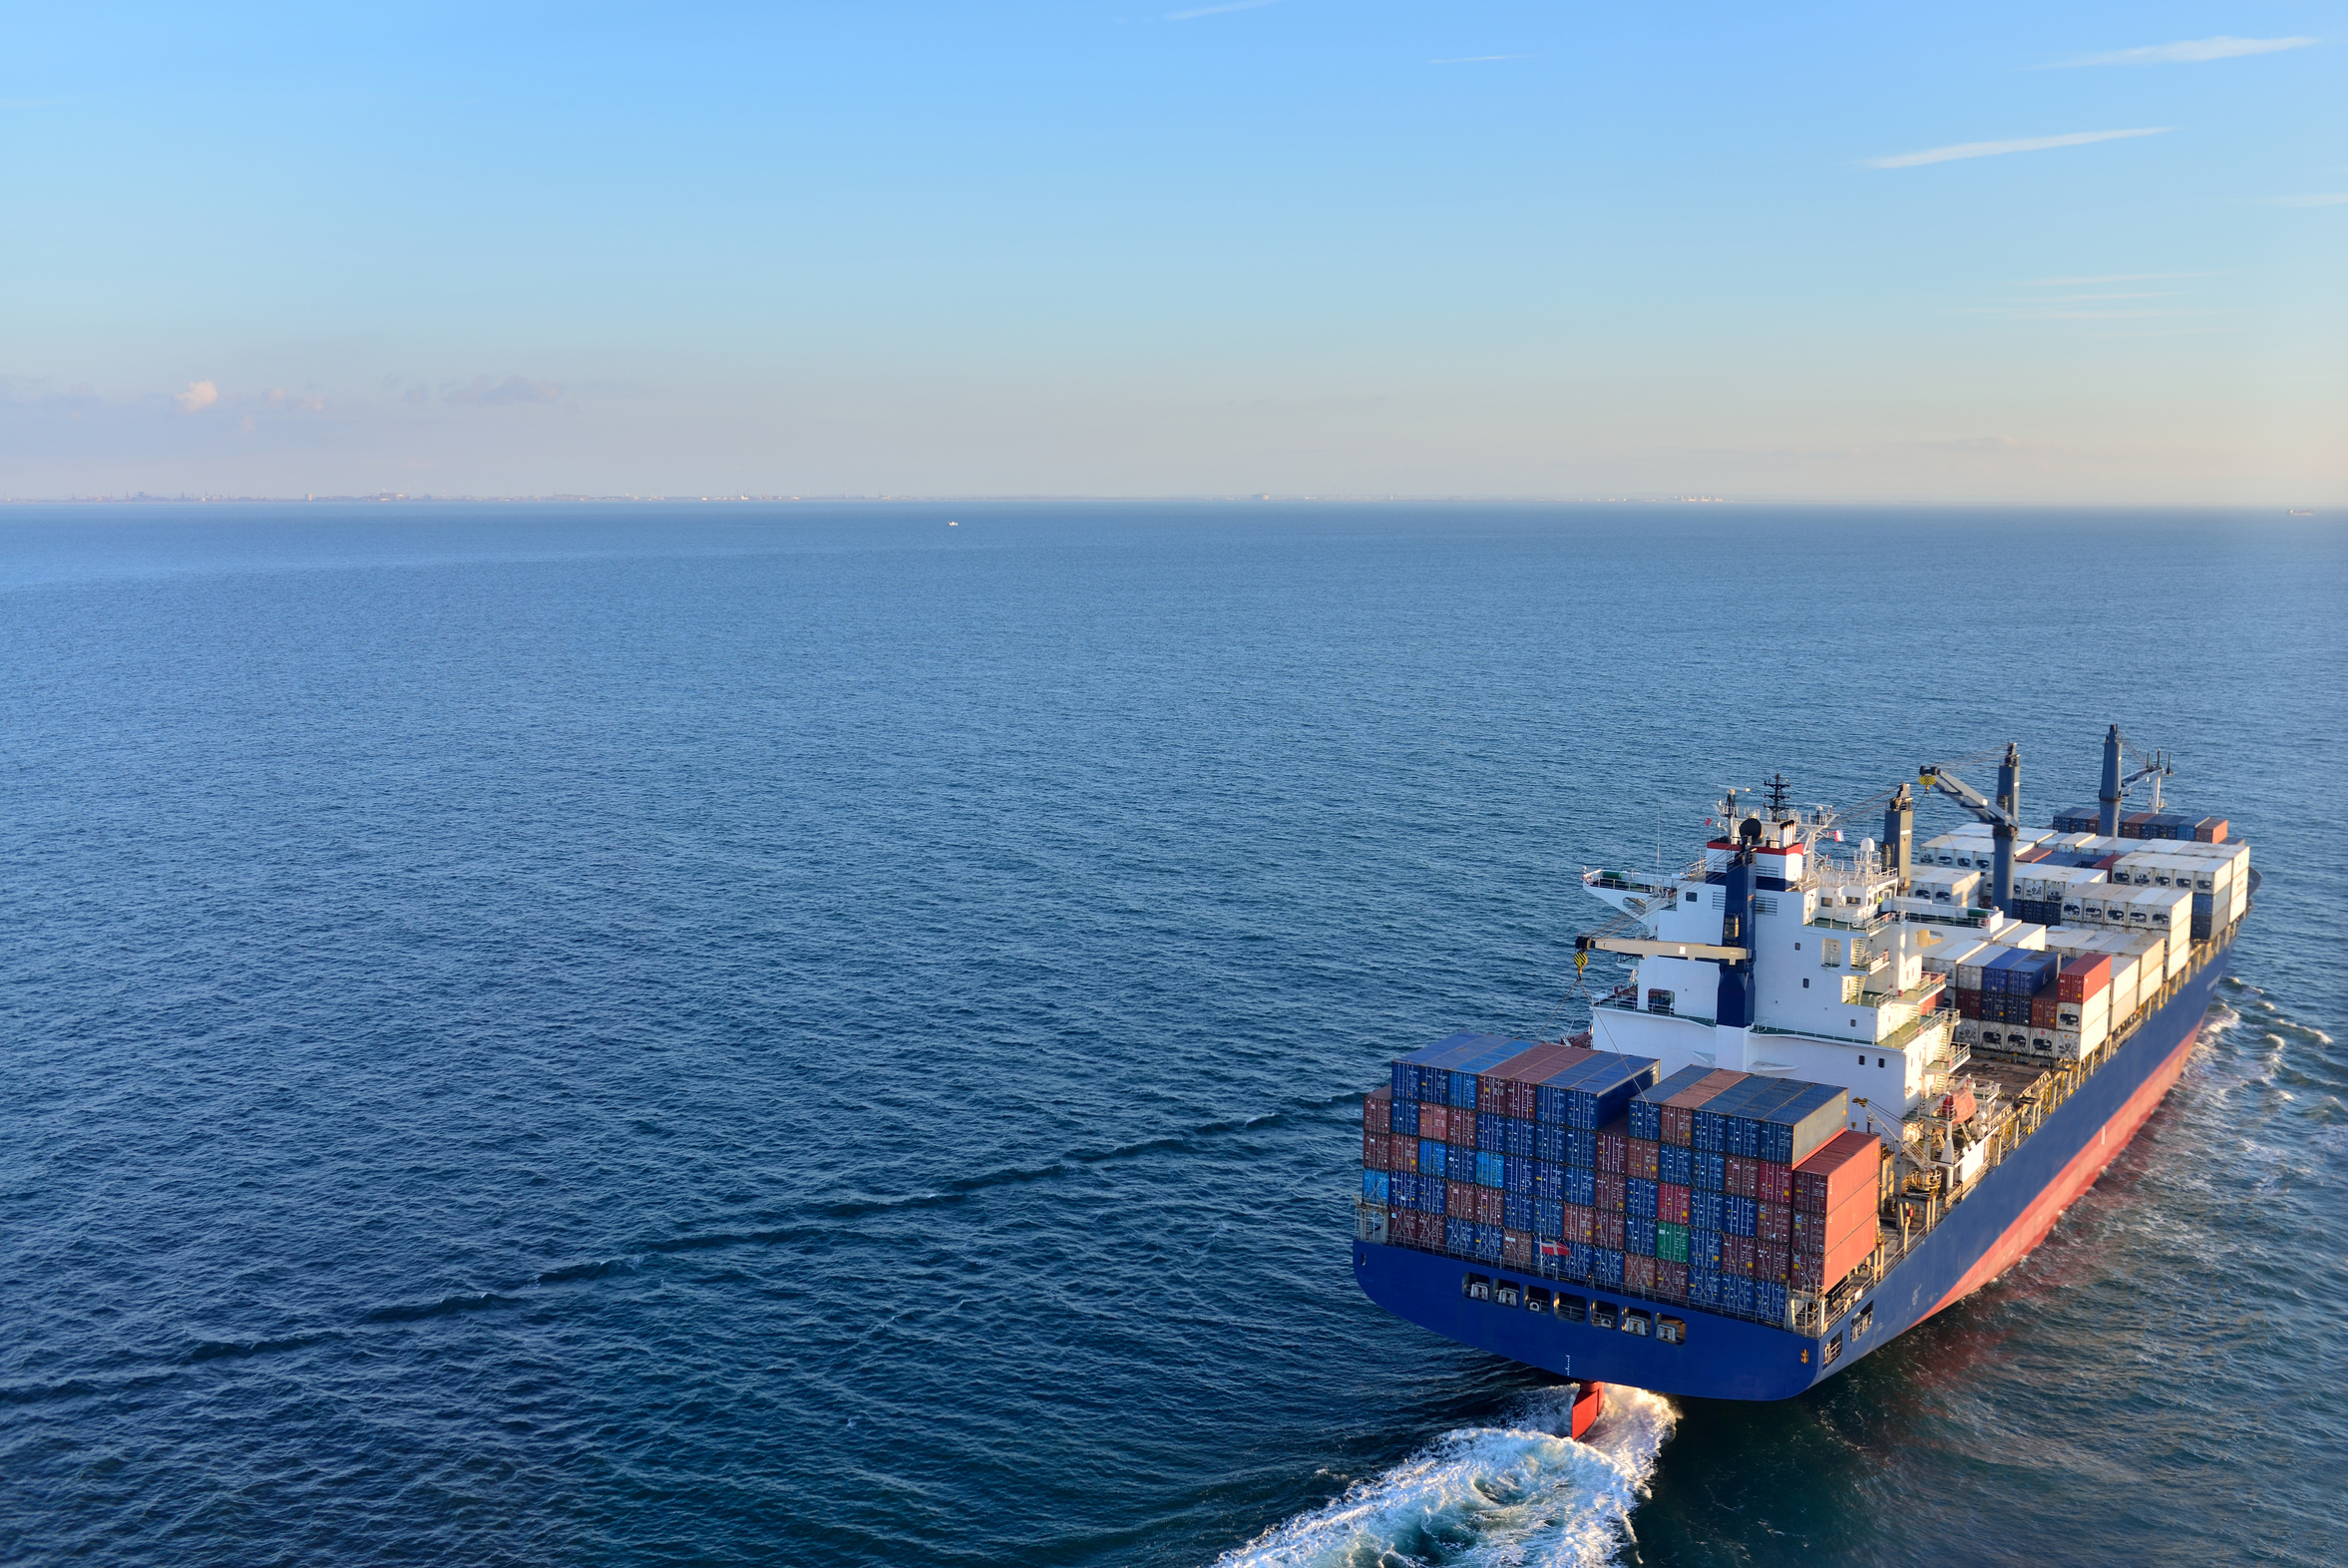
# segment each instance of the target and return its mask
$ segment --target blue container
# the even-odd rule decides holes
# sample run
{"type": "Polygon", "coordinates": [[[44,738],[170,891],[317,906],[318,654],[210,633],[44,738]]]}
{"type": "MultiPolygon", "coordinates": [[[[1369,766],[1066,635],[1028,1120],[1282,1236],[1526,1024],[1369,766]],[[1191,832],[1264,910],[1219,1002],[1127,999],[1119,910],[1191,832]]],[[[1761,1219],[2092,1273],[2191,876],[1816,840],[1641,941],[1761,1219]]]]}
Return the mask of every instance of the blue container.
{"type": "Polygon", "coordinates": [[[1419,1131],[1419,1101],[1415,1098],[1406,1099],[1398,1097],[1391,1102],[1389,1129],[1392,1133],[1408,1136],[1417,1136],[1419,1131]]]}
{"type": "Polygon", "coordinates": [[[1565,1202],[1585,1207],[1595,1207],[1595,1171],[1578,1165],[1562,1167],[1565,1202]]]}
{"type": "Polygon", "coordinates": [[[1688,1148],[1664,1143],[1658,1149],[1659,1175],[1662,1182],[1683,1187],[1693,1186],[1693,1151],[1688,1148]]]}
{"type": "Polygon", "coordinates": [[[1691,1228],[1689,1266],[1692,1278],[1698,1271],[1717,1274],[1721,1269],[1723,1248],[1722,1233],[1716,1229],[1700,1229],[1691,1228]]]}
{"type": "Polygon", "coordinates": [[[1725,1229],[1725,1193],[1700,1188],[1692,1191],[1690,1197],[1690,1223],[1692,1230],[1719,1232],[1725,1229]]]}
{"type": "Polygon", "coordinates": [[[1513,1158],[1535,1158],[1537,1153],[1534,1135],[1536,1123],[1514,1118],[1504,1118],[1506,1134],[1506,1153],[1513,1158]]]}
{"type": "Polygon", "coordinates": [[[1573,1166],[1594,1169],[1596,1162],[1596,1136],[1593,1131],[1575,1128],[1562,1129],[1564,1141],[1565,1162],[1573,1166]]]}
{"type": "Polygon", "coordinates": [[[1502,1223],[1505,1228],[1518,1231],[1531,1231],[1535,1229],[1535,1202],[1529,1193],[1508,1192],[1504,1194],[1502,1223]]]}
{"type": "Polygon", "coordinates": [[[1655,1083],[1656,1060],[1601,1052],[1561,1068],[1538,1082],[1536,1097],[1536,1119],[1592,1131],[1623,1115],[1632,1097],[1655,1083]]]}
{"type": "Polygon", "coordinates": [[[1565,1243],[1561,1255],[1557,1261],[1557,1271],[1560,1277],[1578,1281],[1586,1281],[1590,1278],[1592,1247],[1582,1243],[1565,1243]]]}
{"type": "Polygon", "coordinates": [[[1564,1195],[1564,1186],[1562,1170],[1557,1164],[1538,1160],[1530,1163],[1534,1195],[1539,1199],[1562,1202],[1564,1195]]]}
{"type": "Polygon", "coordinates": [[[1563,1217],[1563,1204],[1559,1200],[1544,1198],[1535,1198],[1533,1208],[1533,1231],[1538,1236],[1554,1240],[1562,1235],[1563,1217]]]}
{"type": "Polygon", "coordinates": [[[1523,1194],[1529,1197],[1534,1195],[1537,1162],[1520,1156],[1511,1155],[1505,1157],[1505,1177],[1503,1185],[1510,1192],[1523,1194]]]}
{"type": "Polygon", "coordinates": [[[1505,1154],[1507,1150],[1505,1117],[1490,1113],[1477,1114],[1475,1146],[1480,1153],[1505,1154]]]}
{"type": "Polygon", "coordinates": [[[1626,1180],[1626,1212],[1632,1219],[1644,1219],[1652,1223],[1658,1216],[1657,1183],[1642,1178],[1632,1177],[1626,1180]]]}
{"type": "Polygon", "coordinates": [[[1630,1102],[1626,1111],[1629,1136],[1654,1141],[1660,1141],[1660,1103],[1643,1097],[1637,1097],[1630,1102]]]}
{"type": "Polygon", "coordinates": [[[1785,1321],[1788,1303],[1787,1287],[1780,1282],[1761,1280],[1749,1281],[1752,1293],[1751,1311],[1761,1318],[1780,1324],[1785,1321]]]}
{"type": "Polygon", "coordinates": [[[1366,1168],[1363,1172],[1363,1198],[1370,1202],[1382,1205],[1390,1204],[1392,1200],[1389,1193],[1388,1172],[1366,1168]]]}
{"type": "Polygon", "coordinates": [[[1774,1107],[1757,1116],[1757,1158],[1778,1164],[1796,1165],[1848,1125],[1848,1090],[1836,1086],[1810,1083],[1788,1083],[1789,1093],[1774,1107]]]}
{"type": "Polygon", "coordinates": [[[1719,1306],[1722,1310],[1749,1315],[1753,1307],[1753,1281],[1749,1278],[1725,1272],[1719,1276],[1719,1306]]]}
{"type": "Polygon", "coordinates": [[[1419,1146],[1418,1174],[1440,1180],[1447,1176],[1448,1146],[1432,1138],[1421,1138],[1419,1146]]]}
{"type": "Polygon", "coordinates": [[[1591,1247],[1590,1252],[1592,1283],[1620,1289],[1624,1276],[1624,1253],[1614,1249],[1591,1247]]]}
{"type": "Polygon", "coordinates": [[[1688,1294],[1691,1305],[1706,1308],[1716,1308],[1719,1304],[1719,1288],[1720,1276],[1717,1270],[1700,1270],[1691,1265],[1688,1276],[1688,1294]]]}
{"type": "Polygon", "coordinates": [[[1475,1226],[1472,1221],[1453,1218],[1446,1220],[1444,1232],[1444,1252],[1456,1257],[1473,1258],[1475,1249],[1474,1238],[1475,1226]]]}
{"type": "Polygon", "coordinates": [[[1653,1257],[1655,1252],[1657,1224],[1652,1216],[1644,1218],[1633,1216],[1626,1218],[1625,1231],[1625,1251],[1632,1255],[1653,1257]]]}
{"type": "Polygon", "coordinates": [[[1480,1187],[1503,1188],[1505,1179],[1505,1157],[1499,1154],[1479,1151],[1476,1155],[1474,1180],[1480,1187]]]}
{"type": "Polygon", "coordinates": [[[1725,1187],[1725,1155],[1716,1151],[1692,1151],[1692,1187],[1699,1191],[1721,1192],[1725,1187]]]}
{"type": "Polygon", "coordinates": [[[1533,1152],[1537,1159],[1554,1163],[1565,1163],[1567,1131],[1564,1127],[1535,1122],[1533,1126],[1533,1152]]]}
{"type": "Polygon", "coordinates": [[[1428,1177],[1422,1173],[1417,1178],[1418,1203],[1414,1206],[1422,1213],[1438,1216],[1444,1215],[1447,1210],[1447,1185],[1442,1179],[1428,1177]]]}
{"type": "Polygon", "coordinates": [[[1419,1179],[1415,1174],[1403,1172],[1389,1173],[1390,1202],[1395,1206],[1415,1210],[1421,1208],[1420,1199],[1419,1179]]]}
{"type": "Polygon", "coordinates": [[[1731,1235],[1750,1238],[1756,1234],[1758,1223],[1758,1201],[1753,1198],[1731,1194],[1724,1197],[1724,1231],[1731,1235]]]}
{"type": "Polygon", "coordinates": [[[1503,1235],[1501,1226],[1477,1223],[1474,1227],[1475,1254],[1478,1260],[1490,1264],[1499,1264],[1503,1255],[1503,1235]]]}

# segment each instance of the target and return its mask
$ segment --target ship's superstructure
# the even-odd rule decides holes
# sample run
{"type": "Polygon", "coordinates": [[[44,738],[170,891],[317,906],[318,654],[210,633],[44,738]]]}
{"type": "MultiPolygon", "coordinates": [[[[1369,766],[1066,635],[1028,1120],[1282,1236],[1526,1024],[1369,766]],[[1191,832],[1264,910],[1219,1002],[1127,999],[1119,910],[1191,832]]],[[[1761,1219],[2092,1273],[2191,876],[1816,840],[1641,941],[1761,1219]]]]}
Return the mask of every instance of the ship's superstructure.
{"type": "Polygon", "coordinates": [[[1767,1398],[1796,1392],[2012,1266],[2107,1164],[2177,1077],[2257,880],[2224,820],[2126,809],[2130,785],[2168,774],[2162,757],[2126,779],[2118,727],[2108,734],[2100,803],[2035,831],[2021,825],[2019,753],[2004,748],[1995,798],[1980,796],[1942,765],[1848,813],[1791,806],[1781,777],[1761,801],[1740,790],[1724,799],[1701,857],[1668,875],[1589,870],[1583,884],[1619,918],[1578,941],[1577,968],[1596,952],[1633,958],[1630,976],[1592,1003],[1588,1035],[1553,1043],[1462,1035],[1404,1058],[1366,1108],[1357,1276],[1373,1300],[1440,1333],[1568,1375],[1696,1394],[1767,1398]],[[1950,796],[1977,821],[1918,845],[1912,815],[1922,791],[1950,796]]]}

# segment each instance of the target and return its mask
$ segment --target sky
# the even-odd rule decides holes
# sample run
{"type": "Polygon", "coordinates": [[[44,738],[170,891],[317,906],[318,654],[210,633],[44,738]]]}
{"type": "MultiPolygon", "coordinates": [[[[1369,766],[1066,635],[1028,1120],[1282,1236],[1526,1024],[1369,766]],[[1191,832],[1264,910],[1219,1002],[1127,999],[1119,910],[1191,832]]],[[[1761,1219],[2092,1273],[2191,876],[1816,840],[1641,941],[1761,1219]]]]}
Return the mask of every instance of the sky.
{"type": "Polygon", "coordinates": [[[778,5],[40,6],[9,0],[0,75],[0,496],[429,494],[1725,496],[1732,499],[2310,506],[2348,504],[2348,3],[1695,7],[1337,0],[778,5]]]}

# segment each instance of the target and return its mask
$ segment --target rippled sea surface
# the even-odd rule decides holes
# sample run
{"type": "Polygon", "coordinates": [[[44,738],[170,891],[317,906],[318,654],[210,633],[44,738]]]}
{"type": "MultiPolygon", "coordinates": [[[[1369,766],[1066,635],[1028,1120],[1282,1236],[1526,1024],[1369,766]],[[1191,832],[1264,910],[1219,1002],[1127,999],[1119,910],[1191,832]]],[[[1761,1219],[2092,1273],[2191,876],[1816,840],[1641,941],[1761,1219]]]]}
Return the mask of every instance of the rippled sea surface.
{"type": "Polygon", "coordinates": [[[2348,764],[2348,543],[2327,520],[2214,514],[971,505],[6,509],[0,528],[0,1559],[148,1564],[460,1563],[1118,1564],[2340,1562],[2348,1428],[2348,1062],[2338,819],[2348,764]],[[2169,800],[2231,817],[2266,878],[2204,1044],[2168,1103],[2032,1260],[1803,1399],[1759,1406],[1623,1394],[1588,1446],[1560,1441],[1550,1380],[1386,1318],[1350,1285],[1358,1100],[1391,1055],[1463,1026],[1526,1032],[1573,1023],[1570,937],[1598,917],[1575,873],[1685,853],[1717,788],[1785,770],[1800,801],[1856,802],[1924,762],[2018,740],[2031,816],[2091,797],[2104,724],[2176,751],[2169,800]]]}

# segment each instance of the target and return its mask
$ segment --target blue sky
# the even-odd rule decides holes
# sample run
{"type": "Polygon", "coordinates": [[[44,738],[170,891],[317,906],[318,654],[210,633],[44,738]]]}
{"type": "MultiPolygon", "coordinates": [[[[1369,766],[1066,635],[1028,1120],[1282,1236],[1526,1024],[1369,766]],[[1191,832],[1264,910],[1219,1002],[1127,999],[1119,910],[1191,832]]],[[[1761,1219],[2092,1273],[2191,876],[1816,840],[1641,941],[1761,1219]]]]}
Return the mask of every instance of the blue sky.
{"type": "Polygon", "coordinates": [[[353,18],[326,8],[12,7],[0,86],[8,239],[0,258],[0,495],[167,492],[1653,495],[2314,505],[2348,495],[2348,4],[1991,6],[1887,17],[1882,7],[1673,9],[1282,0],[1238,6],[1067,4],[619,8],[407,5],[353,18]]]}

